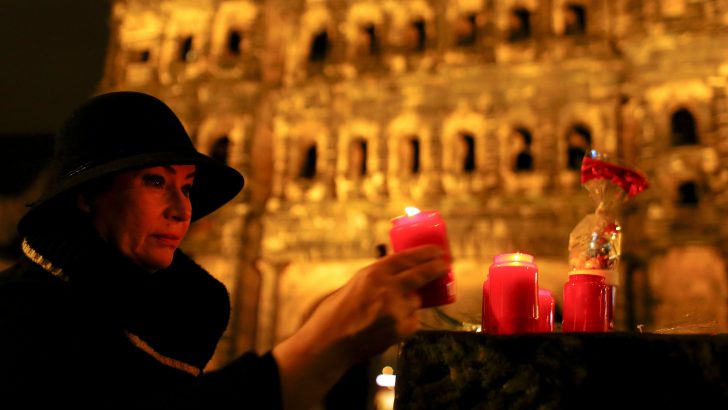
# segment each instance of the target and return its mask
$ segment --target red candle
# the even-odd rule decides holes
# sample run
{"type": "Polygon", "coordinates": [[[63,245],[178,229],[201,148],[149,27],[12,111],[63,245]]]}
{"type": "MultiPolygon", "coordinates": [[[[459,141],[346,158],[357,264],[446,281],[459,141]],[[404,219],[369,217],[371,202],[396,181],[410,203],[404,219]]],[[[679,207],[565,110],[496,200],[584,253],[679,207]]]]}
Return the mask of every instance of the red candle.
{"type": "Polygon", "coordinates": [[[539,297],[539,306],[538,329],[539,332],[553,332],[554,326],[554,320],[555,300],[552,295],[552,292],[546,289],[539,289],[538,293],[539,297]]]}
{"type": "MultiPolygon", "coordinates": [[[[392,227],[390,231],[390,238],[394,252],[398,252],[410,248],[430,244],[440,246],[443,250],[446,261],[450,264],[452,260],[449,245],[446,226],[438,211],[420,211],[416,208],[410,207],[406,209],[407,215],[392,219],[392,227]]],[[[451,268],[448,274],[429,283],[420,288],[418,292],[422,299],[422,308],[444,305],[454,303],[456,298],[454,275],[451,268]]]]}
{"type": "Polygon", "coordinates": [[[491,333],[502,334],[528,333],[537,331],[538,307],[538,271],[532,255],[521,253],[509,253],[495,256],[493,263],[490,267],[488,281],[489,293],[488,297],[492,314],[489,319],[488,327],[491,333]]]}
{"type": "Polygon", "coordinates": [[[562,332],[606,332],[608,328],[607,316],[608,294],[608,287],[605,283],[605,278],[602,270],[575,270],[569,276],[569,280],[564,286],[563,301],[562,332]]]}

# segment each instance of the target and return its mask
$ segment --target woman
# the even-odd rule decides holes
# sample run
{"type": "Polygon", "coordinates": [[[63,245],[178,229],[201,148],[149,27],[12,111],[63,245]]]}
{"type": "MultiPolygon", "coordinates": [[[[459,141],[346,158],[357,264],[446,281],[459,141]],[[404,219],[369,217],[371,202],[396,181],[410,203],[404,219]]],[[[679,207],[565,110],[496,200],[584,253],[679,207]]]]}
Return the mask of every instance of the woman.
{"type": "Polygon", "coordinates": [[[325,299],[298,332],[262,356],[249,352],[218,371],[203,372],[228,322],[230,307],[227,289],[177,248],[192,222],[210,213],[232,199],[243,187],[243,177],[236,171],[196,151],[177,116],[160,100],[138,92],[114,92],[94,97],[77,109],[61,130],[56,145],[54,180],[19,223],[25,257],[0,275],[0,401],[2,407],[89,406],[96,408],[310,408],[318,405],[330,387],[353,365],[382,351],[417,331],[419,299],[413,290],[448,271],[439,249],[428,246],[385,257],[357,272],[348,283],[325,299]]]}

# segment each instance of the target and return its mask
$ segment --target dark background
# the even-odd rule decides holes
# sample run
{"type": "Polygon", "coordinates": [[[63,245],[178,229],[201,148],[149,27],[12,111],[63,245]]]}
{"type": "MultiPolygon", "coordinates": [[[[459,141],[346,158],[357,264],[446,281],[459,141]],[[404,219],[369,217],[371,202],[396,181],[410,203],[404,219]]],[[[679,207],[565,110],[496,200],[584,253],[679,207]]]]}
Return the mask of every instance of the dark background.
{"type": "Polygon", "coordinates": [[[74,107],[94,92],[102,77],[106,46],[108,41],[111,0],[1,0],[0,8],[0,135],[53,133],[74,107]]]}
{"type": "Polygon", "coordinates": [[[111,0],[1,0],[0,5],[0,195],[11,196],[20,194],[35,178],[48,161],[52,151],[52,137],[57,131],[65,117],[79,104],[94,93],[102,78],[106,47],[108,42],[111,0]]]}
{"type": "Polygon", "coordinates": [[[0,0],[0,230],[0,262],[13,260],[19,256],[20,239],[14,229],[17,221],[26,208],[25,204],[37,198],[44,173],[48,170],[53,147],[53,137],[66,116],[83,101],[95,93],[103,76],[105,55],[109,34],[109,22],[112,0],[0,0]]]}

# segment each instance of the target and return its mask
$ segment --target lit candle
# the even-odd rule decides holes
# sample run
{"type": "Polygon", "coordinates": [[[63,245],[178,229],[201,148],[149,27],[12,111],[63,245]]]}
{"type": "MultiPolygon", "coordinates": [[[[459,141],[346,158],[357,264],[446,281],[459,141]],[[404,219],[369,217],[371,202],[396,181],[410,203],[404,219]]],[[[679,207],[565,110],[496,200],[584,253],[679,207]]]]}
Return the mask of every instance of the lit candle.
{"type": "Polygon", "coordinates": [[[488,285],[488,298],[492,314],[488,320],[489,333],[502,334],[529,333],[538,331],[537,323],[538,315],[538,270],[532,255],[521,253],[509,253],[495,256],[489,270],[488,285]]]}
{"type": "Polygon", "coordinates": [[[539,306],[538,329],[539,332],[544,332],[548,333],[553,332],[554,326],[554,321],[555,299],[554,299],[551,291],[541,288],[538,293],[539,297],[539,306]]]}
{"type": "MultiPolygon", "coordinates": [[[[438,211],[421,211],[413,206],[405,209],[406,215],[392,219],[392,227],[390,231],[390,238],[394,252],[398,252],[406,249],[429,244],[440,246],[443,250],[446,261],[451,264],[451,257],[446,226],[438,211]]],[[[421,287],[418,292],[422,299],[422,307],[424,308],[454,303],[456,299],[454,276],[451,268],[447,274],[421,287]]]]}
{"type": "Polygon", "coordinates": [[[574,270],[569,275],[569,280],[564,286],[563,297],[562,332],[606,332],[608,328],[608,296],[609,287],[605,282],[604,270],[589,269],[587,270],[574,270]]]}

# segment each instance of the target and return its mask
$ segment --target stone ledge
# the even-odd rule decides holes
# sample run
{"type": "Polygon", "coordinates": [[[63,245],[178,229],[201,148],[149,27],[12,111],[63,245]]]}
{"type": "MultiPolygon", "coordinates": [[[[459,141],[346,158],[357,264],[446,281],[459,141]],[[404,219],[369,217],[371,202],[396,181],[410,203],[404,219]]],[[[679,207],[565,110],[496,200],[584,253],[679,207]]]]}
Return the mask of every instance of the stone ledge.
{"type": "Polygon", "coordinates": [[[561,333],[506,336],[450,331],[422,331],[400,346],[398,361],[394,409],[540,409],[650,408],[673,408],[728,409],[728,335],[680,335],[617,333],[565,334],[561,333]]]}

